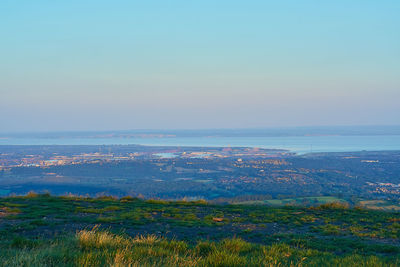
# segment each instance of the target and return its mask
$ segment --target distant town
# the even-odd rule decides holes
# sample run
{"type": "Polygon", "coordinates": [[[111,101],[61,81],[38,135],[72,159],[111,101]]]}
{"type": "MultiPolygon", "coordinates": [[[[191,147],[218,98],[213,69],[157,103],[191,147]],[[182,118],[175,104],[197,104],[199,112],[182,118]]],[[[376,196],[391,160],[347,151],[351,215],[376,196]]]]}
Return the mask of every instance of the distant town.
{"type": "Polygon", "coordinates": [[[6,170],[12,167],[41,167],[61,165],[108,162],[111,161],[120,161],[140,159],[152,159],[175,158],[186,159],[201,158],[205,159],[228,158],[260,158],[283,157],[295,154],[285,150],[270,149],[250,148],[217,148],[207,147],[203,148],[191,147],[154,147],[130,145],[115,145],[111,146],[11,146],[0,146],[0,170],[6,170]]]}

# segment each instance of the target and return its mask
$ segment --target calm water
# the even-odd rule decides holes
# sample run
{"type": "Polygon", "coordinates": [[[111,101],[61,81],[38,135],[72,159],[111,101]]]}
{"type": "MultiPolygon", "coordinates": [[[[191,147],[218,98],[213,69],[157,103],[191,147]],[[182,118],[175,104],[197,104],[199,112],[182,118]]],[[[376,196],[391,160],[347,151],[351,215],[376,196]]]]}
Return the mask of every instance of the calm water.
{"type": "Polygon", "coordinates": [[[10,192],[10,190],[0,189],[0,196],[5,196],[9,194],[10,192]]]}
{"type": "Polygon", "coordinates": [[[233,147],[238,146],[284,149],[299,153],[318,152],[336,152],[357,151],[366,150],[370,151],[385,150],[400,150],[400,135],[384,135],[378,136],[300,136],[278,137],[190,137],[168,138],[114,138],[94,139],[76,138],[48,139],[43,138],[39,139],[19,138],[0,139],[0,145],[100,145],[123,144],[157,145],[160,146],[229,146],[233,147]]]}

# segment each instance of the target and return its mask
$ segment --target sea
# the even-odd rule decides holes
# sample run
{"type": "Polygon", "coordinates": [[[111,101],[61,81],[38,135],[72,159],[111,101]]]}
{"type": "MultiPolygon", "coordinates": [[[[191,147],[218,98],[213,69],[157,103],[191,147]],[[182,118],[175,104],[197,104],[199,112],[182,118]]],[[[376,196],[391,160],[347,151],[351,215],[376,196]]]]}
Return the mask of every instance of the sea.
{"type": "Polygon", "coordinates": [[[15,138],[11,137],[7,138],[0,138],[0,145],[125,145],[132,144],[154,146],[185,146],[208,147],[256,147],[270,149],[285,149],[295,153],[301,154],[317,152],[345,152],[368,151],[379,151],[400,150],[400,135],[329,135],[325,136],[283,136],[275,137],[271,136],[263,137],[247,137],[243,136],[237,137],[175,137],[123,138],[119,137],[103,138],[79,138],[75,137],[71,138],[33,138],[21,137],[15,138]]]}

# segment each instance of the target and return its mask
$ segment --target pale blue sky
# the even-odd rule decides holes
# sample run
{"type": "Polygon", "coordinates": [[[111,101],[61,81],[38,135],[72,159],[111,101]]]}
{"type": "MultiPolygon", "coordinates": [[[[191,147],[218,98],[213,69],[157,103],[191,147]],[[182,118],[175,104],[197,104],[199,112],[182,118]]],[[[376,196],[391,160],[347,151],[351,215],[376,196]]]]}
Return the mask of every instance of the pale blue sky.
{"type": "Polygon", "coordinates": [[[109,1],[1,0],[0,6],[0,131],[91,130],[106,130],[150,128],[231,128],[322,125],[400,124],[400,0],[277,1],[213,1],[209,0],[109,1]]]}

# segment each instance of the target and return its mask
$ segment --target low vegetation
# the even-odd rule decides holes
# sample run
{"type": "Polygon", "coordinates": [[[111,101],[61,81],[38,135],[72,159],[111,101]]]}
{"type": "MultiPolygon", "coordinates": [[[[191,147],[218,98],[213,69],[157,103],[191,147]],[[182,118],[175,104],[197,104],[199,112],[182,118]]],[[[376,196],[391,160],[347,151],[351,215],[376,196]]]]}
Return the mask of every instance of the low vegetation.
{"type": "Polygon", "coordinates": [[[330,203],[314,207],[285,206],[281,207],[270,207],[258,205],[213,205],[206,202],[144,200],[128,197],[117,199],[110,197],[95,198],[67,197],[53,197],[49,195],[30,194],[23,197],[0,198],[0,266],[400,266],[400,214],[396,212],[388,212],[359,208],[352,208],[342,203],[330,203]]]}

